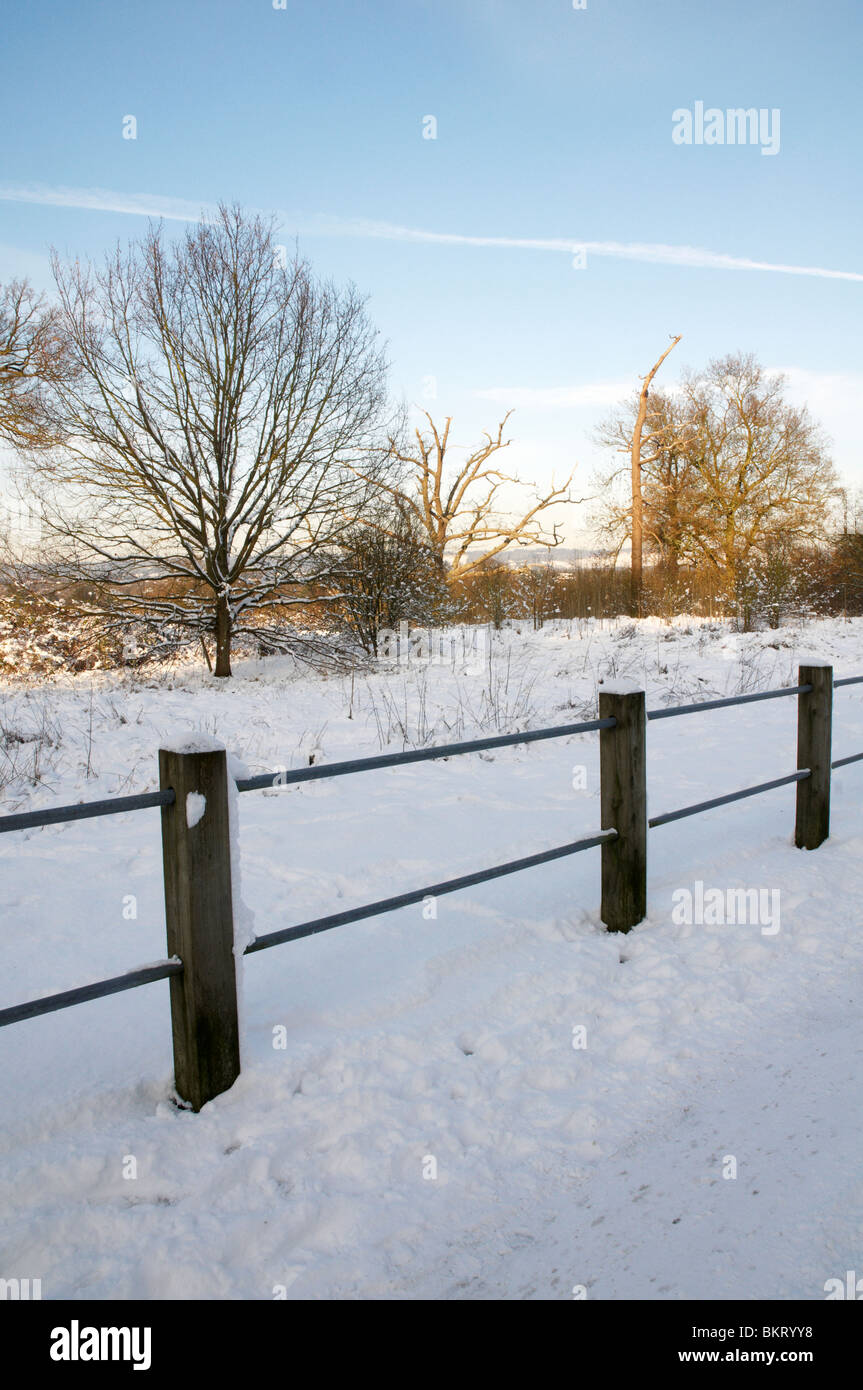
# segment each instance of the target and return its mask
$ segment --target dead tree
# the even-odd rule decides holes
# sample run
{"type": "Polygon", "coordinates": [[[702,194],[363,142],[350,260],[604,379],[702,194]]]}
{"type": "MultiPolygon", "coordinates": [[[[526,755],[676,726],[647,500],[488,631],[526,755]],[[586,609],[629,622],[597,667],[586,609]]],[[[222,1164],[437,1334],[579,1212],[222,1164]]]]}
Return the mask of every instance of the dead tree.
{"type": "Polygon", "coordinates": [[[681,335],[677,335],[643,379],[631,442],[631,477],[632,499],[631,542],[631,602],[633,616],[639,616],[641,611],[643,576],[643,509],[642,486],[642,453],[644,428],[648,410],[648,400],[651,384],[663,362],[681,339],[681,335]]]}
{"type": "Polygon", "coordinates": [[[413,444],[391,437],[390,454],[403,473],[400,484],[384,483],[385,487],[417,520],[442,572],[452,584],[464,578],[511,545],[554,548],[565,539],[558,523],[546,528],[543,513],[552,505],[579,501],[569,495],[574,469],[563,485],[536,495],[528,509],[513,516],[498,511],[499,493],[504,486],[524,486],[519,479],[498,469],[491,460],[512,442],[502,436],[511,411],[500,422],[496,435],[485,432],[482,443],[455,464],[449,454],[452,417],[447,417],[441,430],[427,411],[428,432],[416,427],[413,444]]]}

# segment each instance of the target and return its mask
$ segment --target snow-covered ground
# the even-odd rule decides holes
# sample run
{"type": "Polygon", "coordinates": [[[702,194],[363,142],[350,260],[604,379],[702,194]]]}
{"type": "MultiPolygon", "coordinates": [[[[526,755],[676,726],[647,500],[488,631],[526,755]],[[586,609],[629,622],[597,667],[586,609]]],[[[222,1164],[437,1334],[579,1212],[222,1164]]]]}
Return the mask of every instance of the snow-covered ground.
{"type": "MultiPolygon", "coordinates": [[[[0,1030],[0,1277],[41,1278],[43,1298],[573,1298],[825,1298],[825,1282],[863,1268],[859,1093],[863,1062],[863,763],[834,773],[831,840],[812,854],[793,848],[793,786],[650,832],[649,919],[627,936],[607,935],[599,920],[599,850],[440,899],[433,918],[419,906],[251,956],[243,964],[243,1072],[235,1087],[195,1116],[172,1105],[168,985],[164,982],[0,1030]],[[781,926],[687,924],[674,921],[675,892],[709,887],[780,890],[781,926]]],[[[43,781],[9,785],[5,811],[152,789],[158,746],[185,733],[215,735],[253,772],[369,753],[593,717],[599,680],[627,678],[646,687],[649,707],[793,684],[800,658],[831,659],[837,675],[863,674],[863,620],[744,636],[696,621],[558,624],[497,635],[483,658],[322,679],[275,661],[243,665],[233,683],[181,672],[151,680],[94,676],[0,692],[0,722],[23,771],[38,749],[43,781]]],[[[241,796],[242,895],[260,933],[565,842],[599,828],[597,734],[241,796]]],[[[2,835],[2,1006],[122,972],[165,955],[158,811],[2,835]]],[[[661,721],[648,727],[648,800],[653,814],[794,770],[796,701],[787,699],[661,721]]],[[[863,750],[863,686],[835,693],[834,757],[863,750]]]]}

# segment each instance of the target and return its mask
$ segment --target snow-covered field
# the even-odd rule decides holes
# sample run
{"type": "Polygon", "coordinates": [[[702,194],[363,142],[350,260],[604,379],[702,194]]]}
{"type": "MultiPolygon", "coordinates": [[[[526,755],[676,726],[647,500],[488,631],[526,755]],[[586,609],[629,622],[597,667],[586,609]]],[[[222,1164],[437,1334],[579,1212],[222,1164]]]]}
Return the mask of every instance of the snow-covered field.
{"type": "MultiPolygon", "coordinates": [[[[168,985],[163,982],[0,1030],[0,1277],[41,1278],[43,1298],[573,1298],[825,1298],[825,1282],[863,1268],[863,1175],[860,1168],[860,1079],[863,1074],[863,763],[834,773],[831,840],[812,854],[793,849],[793,786],[650,832],[649,919],[627,936],[607,935],[599,920],[599,850],[438,900],[436,919],[418,906],[268,951],[243,962],[242,1077],[197,1117],[172,1104],[168,985]],[[675,891],[707,887],[780,890],[781,926],[681,924],[672,919],[675,891]]],[[[152,789],[158,748],[181,733],[215,734],[252,772],[593,717],[599,680],[627,678],[646,687],[649,707],[793,684],[800,658],[831,659],[837,675],[863,674],[863,620],[743,636],[696,621],[557,625],[494,636],[487,657],[322,679],[275,660],[241,666],[233,683],[181,671],[150,681],[105,675],[0,691],[0,725],[21,773],[38,757],[43,780],[7,786],[5,811],[152,789]]],[[[260,933],[569,841],[599,827],[597,734],[241,796],[242,896],[260,933]]],[[[122,972],[165,955],[158,811],[2,835],[2,1006],[122,972]]],[[[648,727],[648,801],[653,814],[790,772],[795,767],[795,700],[787,699],[661,721],[648,727]]],[[[863,686],[835,693],[834,757],[863,750],[863,686]]]]}

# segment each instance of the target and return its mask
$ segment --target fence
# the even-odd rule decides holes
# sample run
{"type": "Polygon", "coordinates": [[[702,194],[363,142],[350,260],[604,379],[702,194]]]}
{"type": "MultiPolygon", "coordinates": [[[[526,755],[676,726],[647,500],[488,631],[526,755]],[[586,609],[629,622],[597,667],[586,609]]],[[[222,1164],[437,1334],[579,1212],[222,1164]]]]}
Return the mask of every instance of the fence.
{"type": "MultiPolygon", "coordinates": [[[[829,835],[831,770],[863,759],[863,752],[831,762],[833,688],[863,683],[863,675],[833,681],[830,665],[800,665],[797,685],[770,691],[646,711],[644,691],[609,688],[599,694],[599,718],[545,729],[256,776],[235,783],[240,792],[318,780],[595,731],[600,732],[600,833],[519,859],[261,935],[244,948],[246,955],[401,908],[593,848],[601,847],[601,919],[609,930],[626,932],[646,916],[647,830],[789,784],[796,783],[795,845],[815,850],[829,835]],[[767,782],[648,818],[646,788],[646,723],[792,695],[798,698],[797,770],[767,782]]],[[[159,806],[161,811],[168,958],[116,977],[0,1010],[0,1027],[163,979],[169,978],[176,1092],[195,1111],[233,1084],[240,1072],[229,821],[229,788],[226,751],[163,751],[159,753],[160,790],[152,793],[0,817],[0,833],[159,806]],[[188,813],[204,805],[203,816],[188,813]]]]}

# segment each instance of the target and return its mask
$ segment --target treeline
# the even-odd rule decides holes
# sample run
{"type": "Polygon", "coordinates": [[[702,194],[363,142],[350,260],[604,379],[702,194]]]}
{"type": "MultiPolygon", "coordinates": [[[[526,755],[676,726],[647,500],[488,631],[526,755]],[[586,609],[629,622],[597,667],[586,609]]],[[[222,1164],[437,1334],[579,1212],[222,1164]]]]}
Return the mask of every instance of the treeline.
{"type": "MultiPolygon", "coordinates": [[[[453,623],[487,623],[499,628],[511,622],[528,623],[536,630],[552,619],[607,619],[632,615],[629,569],[610,560],[585,565],[486,563],[454,585],[435,585],[433,571],[416,588],[406,583],[400,592],[362,583],[360,571],[355,572],[355,593],[338,609],[341,621],[367,651],[375,651],[377,631],[396,628],[402,620],[419,627],[453,623]]],[[[643,571],[641,615],[668,619],[688,615],[731,622],[741,631],[775,627],[816,617],[863,615],[863,534],[843,532],[820,544],[771,545],[763,556],[752,557],[745,567],[737,567],[732,584],[713,566],[648,564],[643,571]]]]}
{"type": "MultiPolygon", "coordinates": [[[[376,560],[387,557],[384,566],[356,563],[349,572],[352,591],[335,600],[314,582],[305,586],[302,618],[293,604],[271,610],[267,627],[237,643],[237,650],[259,657],[284,650],[286,634],[303,635],[300,650],[310,662],[350,664],[359,653],[376,656],[381,632],[407,622],[410,627],[444,627],[451,624],[525,625],[536,631],[552,620],[612,619],[631,615],[630,575],[626,567],[609,562],[576,567],[548,563],[524,567],[494,560],[449,585],[426,552],[401,552],[401,581],[393,583],[393,548],[377,539],[376,560]]],[[[830,616],[863,616],[863,532],[838,533],[828,544],[779,549],[738,577],[732,589],[709,567],[646,565],[643,576],[643,612],[667,620],[686,615],[733,623],[742,632],[830,616]]],[[[159,632],[124,613],[112,625],[83,611],[87,604],[108,604],[111,596],[72,588],[37,593],[33,586],[6,586],[0,593],[0,667],[6,674],[138,667],[155,658],[205,659],[212,668],[212,647],[202,635],[195,643],[185,630],[159,632]]]]}

